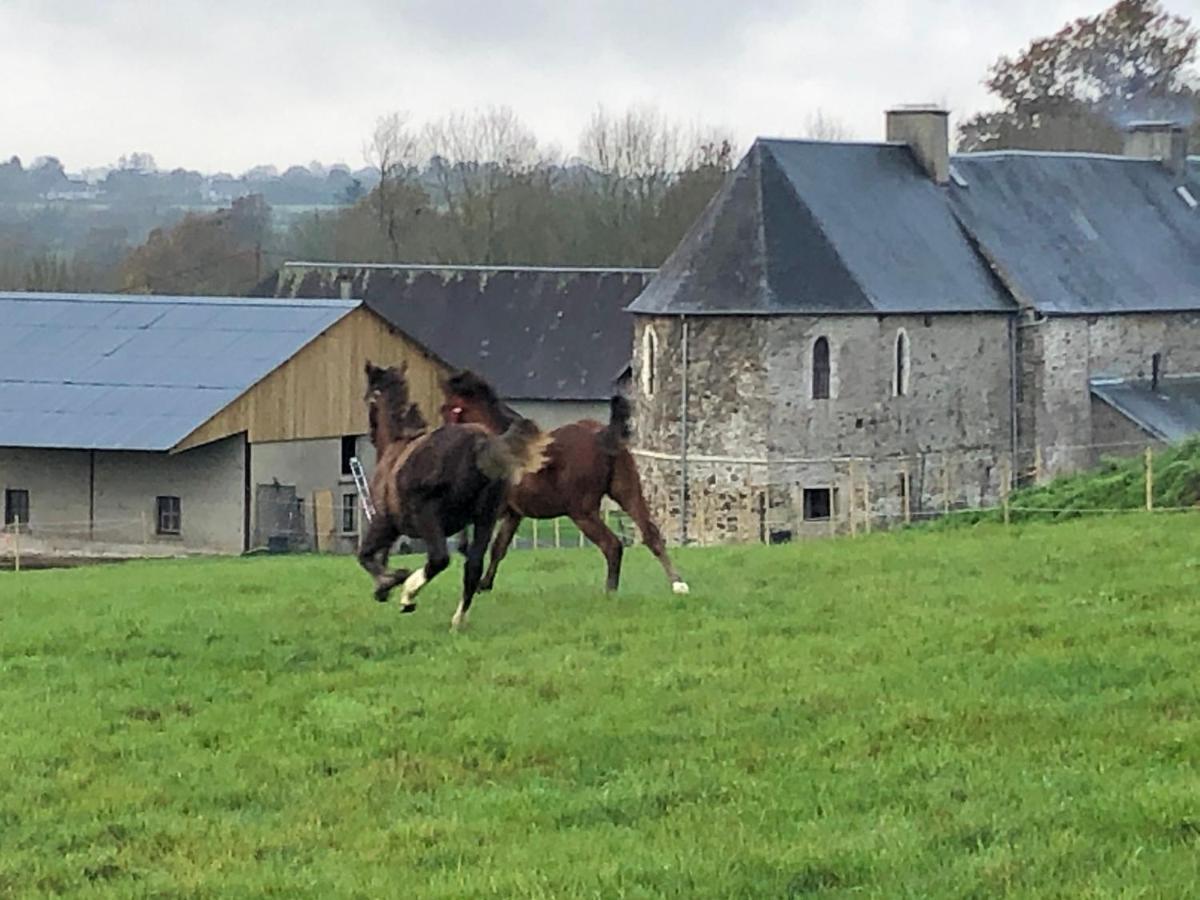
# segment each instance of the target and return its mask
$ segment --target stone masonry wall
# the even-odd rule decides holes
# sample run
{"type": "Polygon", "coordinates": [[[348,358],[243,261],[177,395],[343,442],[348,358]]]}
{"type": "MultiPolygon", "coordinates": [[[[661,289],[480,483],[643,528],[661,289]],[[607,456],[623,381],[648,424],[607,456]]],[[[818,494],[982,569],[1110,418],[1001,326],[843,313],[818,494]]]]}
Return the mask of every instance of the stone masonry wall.
{"type": "MultiPolygon", "coordinates": [[[[746,466],[721,459],[766,458],[768,410],[766,366],[766,321],[757,317],[688,318],[688,491],[689,523],[702,516],[714,540],[733,541],[748,539],[762,517],[752,513],[758,494],[746,466]]],[[[639,456],[638,462],[650,509],[669,541],[681,540],[681,462],[682,345],[683,327],[679,318],[638,316],[635,322],[633,377],[635,401],[635,446],[649,454],[639,456]],[[646,362],[646,329],[652,329],[655,343],[654,390],[647,394],[643,378],[646,362]]]]}
{"type": "Polygon", "coordinates": [[[1200,374],[1200,315],[1192,313],[1051,318],[1022,328],[1023,342],[1032,352],[1022,358],[1022,385],[1032,388],[1022,394],[1022,421],[1029,420],[1033,425],[1023,433],[1043,451],[1043,475],[1052,476],[1090,465],[1097,453],[1094,445],[1112,442],[1112,422],[1094,422],[1088,380],[1094,377],[1150,378],[1152,354],[1161,353],[1163,375],[1200,374]]]}
{"type": "MultiPolygon", "coordinates": [[[[907,489],[909,514],[993,500],[999,492],[1000,462],[1011,450],[1011,405],[1008,323],[1003,316],[689,318],[688,537],[709,543],[820,535],[849,529],[850,477],[855,478],[857,508],[869,501],[874,516],[897,519],[904,515],[907,489]],[[831,348],[831,398],[811,399],[811,345],[823,335],[831,348]],[[834,508],[833,520],[804,521],[804,488],[829,488],[834,508]],[[894,394],[896,334],[903,328],[909,342],[907,391],[903,397],[894,394]]],[[[635,341],[636,447],[645,452],[638,460],[651,509],[671,541],[680,539],[680,477],[681,327],[678,319],[638,316],[635,341]],[[657,345],[654,395],[644,395],[642,378],[647,328],[654,328],[657,345]]]]}

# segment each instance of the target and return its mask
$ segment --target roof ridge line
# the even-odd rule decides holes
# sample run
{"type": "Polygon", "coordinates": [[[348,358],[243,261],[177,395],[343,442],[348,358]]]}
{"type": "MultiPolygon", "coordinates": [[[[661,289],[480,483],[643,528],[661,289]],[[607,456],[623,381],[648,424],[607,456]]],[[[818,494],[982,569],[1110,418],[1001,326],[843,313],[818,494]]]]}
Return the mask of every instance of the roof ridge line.
{"type": "Polygon", "coordinates": [[[234,305],[243,308],[255,306],[277,308],[297,307],[302,308],[339,308],[352,309],[361,304],[362,300],[354,299],[347,300],[328,298],[315,298],[311,301],[298,298],[258,297],[202,295],[197,296],[179,295],[95,293],[77,292],[54,292],[0,291],[0,300],[11,300],[21,302],[98,303],[114,303],[205,306],[234,305]]]}
{"type": "Polygon", "coordinates": [[[654,274],[659,270],[655,267],[611,266],[563,266],[498,264],[494,265],[478,264],[411,263],[340,262],[296,260],[283,262],[283,268],[365,269],[376,270],[421,271],[454,271],[559,274],[654,274]]]}

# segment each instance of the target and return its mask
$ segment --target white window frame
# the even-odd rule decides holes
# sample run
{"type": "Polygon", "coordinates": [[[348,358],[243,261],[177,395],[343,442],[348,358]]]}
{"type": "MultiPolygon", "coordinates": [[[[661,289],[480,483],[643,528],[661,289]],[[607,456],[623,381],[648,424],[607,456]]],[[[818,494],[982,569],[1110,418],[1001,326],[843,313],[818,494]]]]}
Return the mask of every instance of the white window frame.
{"type": "Polygon", "coordinates": [[[897,330],[892,347],[892,393],[894,397],[909,396],[911,381],[911,340],[905,328],[901,327],[897,330]],[[903,354],[901,358],[901,341],[902,343],[903,354]],[[898,363],[902,363],[902,372],[898,363]]]}
{"type": "Polygon", "coordinates": [[[643,394],[648,397],[653,397],[658,387],[657,382],[658,368],[657,364],[658,340],[657,335],[652,326],[647,325],[643,333],[642,340],[642,354],[640,370],[640,382],[643,394]]]}

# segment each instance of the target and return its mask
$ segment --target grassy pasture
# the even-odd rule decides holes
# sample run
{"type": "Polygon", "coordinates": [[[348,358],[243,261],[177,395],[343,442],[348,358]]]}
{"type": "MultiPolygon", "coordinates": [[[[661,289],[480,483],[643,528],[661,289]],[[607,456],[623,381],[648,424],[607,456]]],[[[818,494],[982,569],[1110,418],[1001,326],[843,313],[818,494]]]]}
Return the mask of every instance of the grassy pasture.
{"type": "Polygon", "coordinates": [[[1060,524],[910,532],[810,544],[678,552],[694,593],[675,598],[644,548],[629,549],[621,594],[601,593],[603,561],[593,549],[513,553],[463,635],[448,634],[462,562],[427,589],[414,616],[371,602],[367,579],[348,558],[309,558],[139,563],[91,569],[0,574],[0,896],[169,897],[1183,897],[1200,895],[1200,517],[1128,515],[1060,524]]]}

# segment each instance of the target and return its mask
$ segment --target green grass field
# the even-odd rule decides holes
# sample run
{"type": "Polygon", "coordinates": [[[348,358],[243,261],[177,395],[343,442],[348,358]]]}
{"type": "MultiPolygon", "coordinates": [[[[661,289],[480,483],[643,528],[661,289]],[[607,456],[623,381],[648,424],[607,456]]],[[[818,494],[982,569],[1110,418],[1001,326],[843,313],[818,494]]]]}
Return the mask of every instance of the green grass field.
{"type": "Polygon", "coordinates": [[[493,594],[481,597],[465,635],[448,634],[462,563],[425,591],[414,616],[372,602],[367,578],[349,559],[309,558],[149,563],[80,570],[0,574],[0,896],[418,898],[517,897],[1183,897],[1200,895],[1200,517],[1132,515],[1051,525],[920,531],[791,546],[679,552],[694,593],[676,598],[644,547],[627,551],[624,589],[611,599],[598,590],[604,566],[594,549],[512,554],[493,594]]]}

